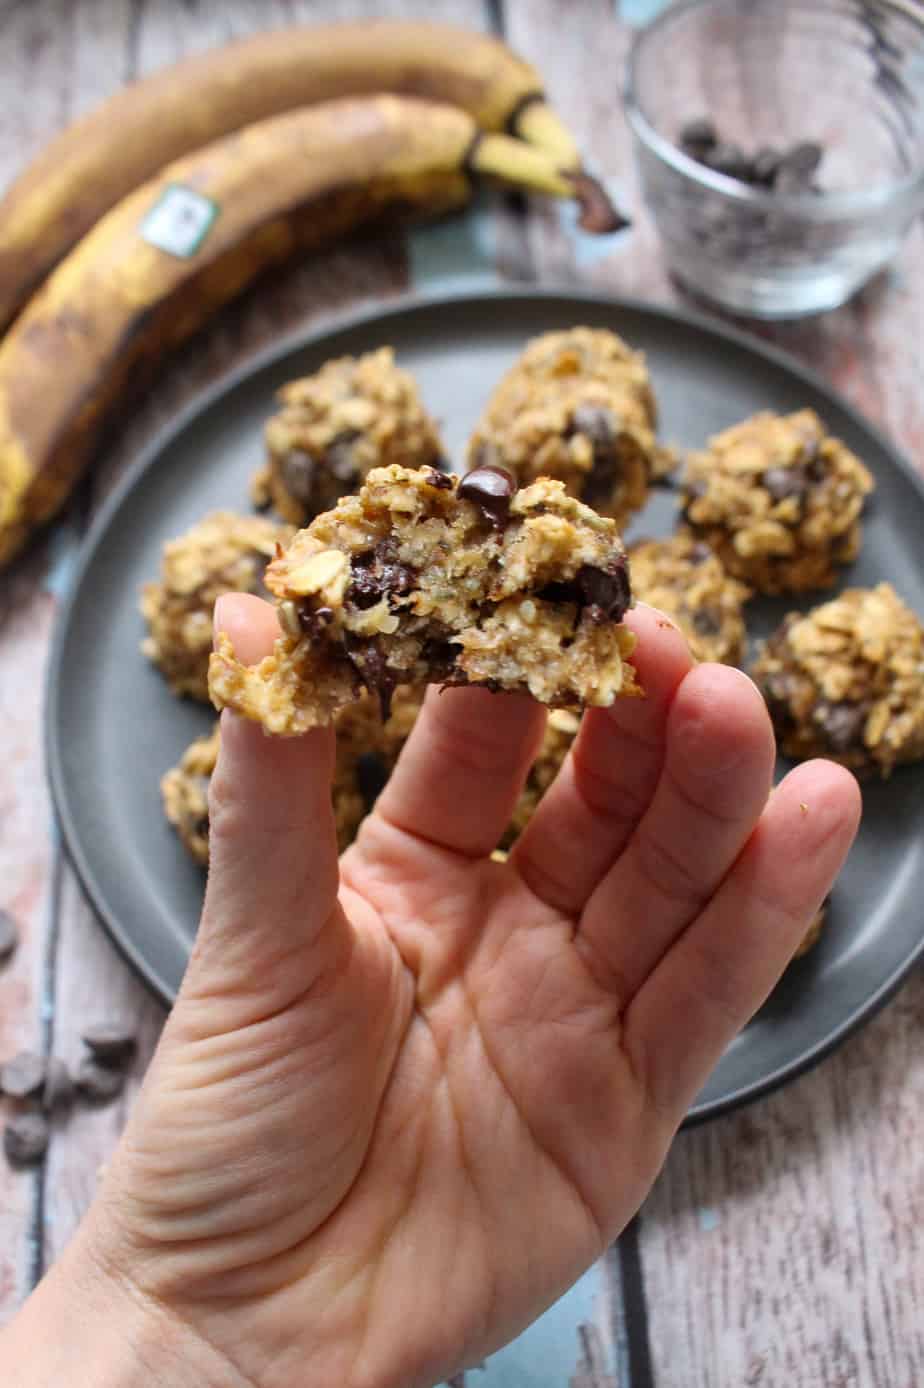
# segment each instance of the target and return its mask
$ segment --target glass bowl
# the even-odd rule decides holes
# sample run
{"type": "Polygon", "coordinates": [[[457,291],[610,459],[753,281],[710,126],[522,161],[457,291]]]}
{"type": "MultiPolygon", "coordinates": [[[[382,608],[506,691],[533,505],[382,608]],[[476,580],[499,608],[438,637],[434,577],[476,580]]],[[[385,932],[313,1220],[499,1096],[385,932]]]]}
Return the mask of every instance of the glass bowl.
{"type": "Polygon", "coordinates": [[[668,9],[637,36],[629,60],[625,99],[644,195],[653,214],[671,270],[688,286],[735,312],[768,319],[804,316],[839,306],[893,257],[924,202],[924,10],[902,0],[687,0],[668,9]]]}

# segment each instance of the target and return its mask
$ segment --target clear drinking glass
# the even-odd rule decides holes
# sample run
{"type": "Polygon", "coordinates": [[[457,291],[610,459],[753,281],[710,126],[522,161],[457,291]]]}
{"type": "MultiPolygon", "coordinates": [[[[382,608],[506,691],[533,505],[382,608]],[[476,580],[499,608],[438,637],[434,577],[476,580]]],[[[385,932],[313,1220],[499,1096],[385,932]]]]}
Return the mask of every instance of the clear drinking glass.
{"type": "Polygon", "coordinates": [[[924,9],[910,0],[687,0],[670,8],[638,35],[629,60],[625,100],[643,187],[672,270],[684,283],[737,312],[767,318],[795,317],[837,307],[891,259],[924,203],[924,9]],[[722,138],[752,154],[763,147],[789,148],[803,141],[816,141],[824,150],[813,190],[777,192],[746,184],[701,164],[680,149],[679,132],[688,121],[703,117],[712,119],[722,138]]]}

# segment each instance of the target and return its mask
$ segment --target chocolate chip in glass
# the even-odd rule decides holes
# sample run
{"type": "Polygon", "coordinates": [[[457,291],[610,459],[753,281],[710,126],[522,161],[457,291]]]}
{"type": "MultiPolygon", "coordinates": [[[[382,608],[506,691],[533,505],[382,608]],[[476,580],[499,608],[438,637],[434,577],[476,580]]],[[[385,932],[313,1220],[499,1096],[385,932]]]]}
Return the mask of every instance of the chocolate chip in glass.
{"type": "Polygon", "coordinates": [[[50,1134],[49,1125],[45,1117],[37,1113],[25,1113],[16,1116],[9,1121],[4,1130],[4,1150],[9,1163],[15,1167],[23,1167],[36,1164],[43,1158],[47,1150],[50,1134]]]}
{"type": "Polygon", "coordinates": [[[702,116],[686,121],[680,130],[679,136],[681,148],[692,157],[698,159],[712,148],[718,142],[718,136],[714,123],[708,118],[702,116]]]}

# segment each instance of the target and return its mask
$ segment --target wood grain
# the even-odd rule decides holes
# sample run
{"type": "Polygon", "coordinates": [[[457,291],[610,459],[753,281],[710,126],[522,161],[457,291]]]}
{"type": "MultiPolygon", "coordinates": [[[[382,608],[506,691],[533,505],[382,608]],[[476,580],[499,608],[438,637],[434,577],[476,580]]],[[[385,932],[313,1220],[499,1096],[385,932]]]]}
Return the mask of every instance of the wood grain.
{"type": "MultiPolygon", "coordinates": [[[[764,1102],[679,1137],[640,1220],[653,1370],[658,1388],[778,1388],[868,1385],[911,1388],[924,1372],[921,1233],[924,1204],[924,1152],[920,1137],[924,1098],[924,977],[918,972],[881,1016],[814,1072],[764,1102]]],[[[603,0],[572,6],[560,0],[508,4],[508,38],[528,58],[542,64],[548,91],[596,165],[628,190],[634,225],[595,265],[582,267],[554,214],[534,219],[528,244],[538,276],[589,280],[605,289],[670,302],[694,302],[662,272],[652,220],[640,202],[618,90],[631,36],[603,0]]],[[[896,267],[838,312],[795,325],[738,324],[787,349],[830,381],[924,466],[924,411],[917,354],[908,352],[924,320],[924,228],[917,225],[896,267]]]]}
{"type": "MultiPolygon", "coordinates": [[[[41,740],[41,686],[54,612],[88,515],[141,447],[191,396],[266,345],[308,323],[319,324],[365,302],[386,300],[408,290],[405,237],[385,231],[363,243],[334,250],[283,273],[231,308],[178,356],[107,448],[88,488],[65,521],[6,576],[0,610],[0,700],[6,744],[14,752],[0,771],[3,834],[0,838],[0,903],[13,909],[24,931],[23,948],[0,976],[0,1055],[43,1044],[41,1005],[46,961],[54,966],[47,1002],[49,1039],[56,1052],[76,1060],[81,1029],[91,1017],[128,1019],[139,1031],[137,1070],[123,1101],[109,1109],[81,1110],[55,1132],[44,1175],[13,1173],[0,1161],[0,1322],[9,1318],[27,1290],[34,1268],[53,1259],[69,1239],[93,1192],[98,1168],[113,1149],[164,1016],[105,937],[56,847],[44,781],[41,740]],[[34,1245],[35,1218],[44,1212],[43,1242],[34,1245]],[[57,865],[61,886],[59,911],[51,900],[57,865]]],[[[420,13],[407,0],[227,0],[220,7],[166,0],[39,0],[0,9],[0,77],[8,116],[0,125],[0,185],[5,185],[56,130],[126,83],[188,53],[264,28],[361,16],[420,13]]],[[[483,28],[485,13],[481,0],[438,0],[427,8],[431,16],[483,28]]]]}

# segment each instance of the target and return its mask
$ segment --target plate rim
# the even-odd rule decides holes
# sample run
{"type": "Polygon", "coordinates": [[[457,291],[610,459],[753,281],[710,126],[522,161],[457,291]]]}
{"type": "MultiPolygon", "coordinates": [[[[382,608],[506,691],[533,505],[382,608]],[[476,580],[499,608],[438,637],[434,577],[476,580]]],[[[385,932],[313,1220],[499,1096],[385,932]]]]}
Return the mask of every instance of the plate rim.
{"type": "MultiPolygon", "coordinates": [[[[833,401],[852,423],[868,434],[911,483],[924,506],[924,477],[896,444],[820,374],[783,349],[699,311],[562,284],[530,286],[472,285],[402,295],[390,302],[330,316],[320,324],[306,325],[253,352],[200,390],[146,441],[104,500],[80,544],[63,603],[56,614],[43,686],[42,713],[45,778],[64,850],[87,901],[112,943],[143,983],[169,1010],[176,998],[111,911],[82,848],[76,820],[68,801],[57,715],[64,690],[62,671],[65,642],[82,584],[113,517],[157,457],[198,417],[255,375],[289,355],[338,334],[454,304],[553,301],[640,314],[700,331],[757,356],[806,382],[815,391],[833,401]]],[[[692,1127],[757,1100],[813,1068],[881,1010],[924,957],[924,929],[916,946],[879,987],[824,1037],[791,1062],[779,1066],[759,1079],[739,1086],[722,1096],[692,1105],[681,1126],[692,1127]]],[[[107,445],[94,454],[93,465],[107,445]]]]}

